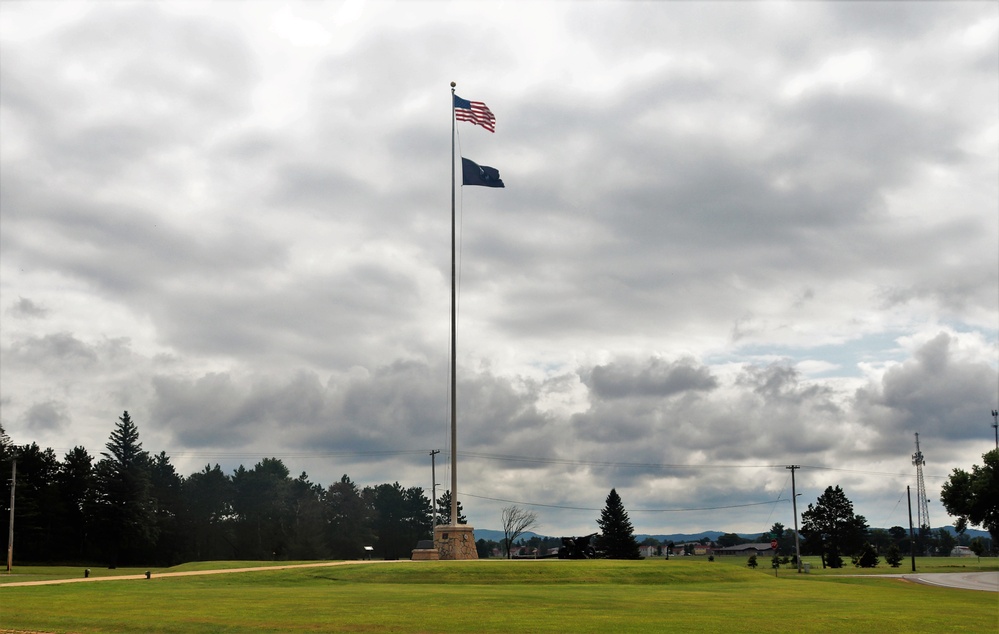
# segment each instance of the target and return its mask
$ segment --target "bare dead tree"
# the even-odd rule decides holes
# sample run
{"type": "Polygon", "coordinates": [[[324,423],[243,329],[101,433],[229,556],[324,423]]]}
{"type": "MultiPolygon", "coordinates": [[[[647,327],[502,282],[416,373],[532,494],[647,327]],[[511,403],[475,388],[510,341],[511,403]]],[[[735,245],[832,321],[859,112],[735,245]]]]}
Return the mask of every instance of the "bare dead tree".
{"type": "Polygon", "coordinates": [[[517,506],[510,506],[503,509],[502,514],[502,522],[504,534],[504,547],[506,552],[507,558],[511,558],[511,553],[512,545],[520,535],[533,528],[537,527],[538,523],[536,512],[525,510],[517,506]]]}

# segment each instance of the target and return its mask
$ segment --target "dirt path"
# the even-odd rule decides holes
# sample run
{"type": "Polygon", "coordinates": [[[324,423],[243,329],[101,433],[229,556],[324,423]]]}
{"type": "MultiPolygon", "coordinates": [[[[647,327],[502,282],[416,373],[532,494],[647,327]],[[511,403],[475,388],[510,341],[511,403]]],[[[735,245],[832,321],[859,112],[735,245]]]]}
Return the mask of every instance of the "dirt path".
{"type": "MultiPolygon", "coordinates": [[[[393,560],[389,561],[377,560],[357,560],[353,561],[342,561],[251,567],[241,568],[172,572],[164,572],[151,575],[152,579],[175,577],[266,571],[300,568],[309,568],[351,565],[369,565],[383,563],[402,563],[410,560],[393,560]]],[[[146,580],[146,574],[127,575],[81,578],[70,578],[7,583],[0,585],[0,589],[11,587],[38,586],[72,583],[83,583],[122,580],[146,580]]]]}
{"type": "MultiPolygon", "coordinates": [[[[858,575],[864,577],[895,578],[922,584],[962,589],[995,592],[999,592],[999,571],[985,572],[917,573],[874,575],[858,575]]],[[[240,568],[158,573],[151,576],[152,579],[189,576],[239,573],[301,568],[309,568],[354,565],[370,565],[382,563],[405,563],[411,560],[353,560],[351,561],[339,561],[240,568]]],[[[121,580],[142,580],[147,577],[143,574],[99,577],[57,579],[8,583],[0,585],[0,590],[9,587],[18,587],[121,580]]]]}

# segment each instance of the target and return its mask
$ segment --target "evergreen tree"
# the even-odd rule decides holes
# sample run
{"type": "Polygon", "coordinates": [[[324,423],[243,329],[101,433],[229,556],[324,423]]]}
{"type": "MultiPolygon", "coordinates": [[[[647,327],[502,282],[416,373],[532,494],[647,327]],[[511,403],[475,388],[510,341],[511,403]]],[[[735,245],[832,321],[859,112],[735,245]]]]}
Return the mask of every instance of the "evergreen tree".
{"type": "MultiPolygon", "coordinates": [[[[59,500],[56,478],[59,467],[58,459],[51,448],[42,449],[35,443],[14,448],[17,463],[15,515],[18,558],[31,561],[52,561],[59,545],[59,500]]],[[[0,479],[9,483],[11,473],[0,474],[0,479]]]]}
{"type": "Polygon", "coordinates": [[[327,559],[331,556],[325,537],[325,508],[322,501],[323,491],[322,486],[311,482],[303,471],[290,485],[290,509],[291,515],[290,526],[291,538],[288,549],[288,557],[294,559],[327,559]]]}
{"type": "Polygon", "coordinates": [[[61,527],[60,536],[62,556],[71,560],[82,560],[87,558],[91,553],[90,535],[96,488],[93,459],[84,447],[78,446],[65,455],[57,476],[61,514],[60,523],[61,527]]]}
{"type": "Polygon", "coordinates": [[[279,458],[266,458],[247,471],[242,465],[236,470],[232,478],[234,494],[232,506],[235,518],[234,528],[236,549],[238,558],[265,560],[286,558],[291,536],[291,480],[289,470],[279,458]]]}
{"type": "Polygon", "coordinates": [[[181,562],[186,546],[185,534],[181,529],[181,519],[183,512],[182,487],[183,481],[165,453],[161,452],[150,461],[151,494],[155,503],[154,510],[158,532],[154,560],[163,565],[174,565],[181,562]]]}
{"type": "Polygon", "coordinates": [[[605,557],[612,559],[640,559],[639,546],[634,536],[634,530],[621,499],[616,490],[612,489],[607,497],[605,508],[601,511],[601,515],[597,522],[602,534],[597,539],[597,549],[604,552],[605,557]]]}
{"type": "MultiPolygon", "coordinates": [[[[451,526],[450,518],[451,508],[451,494],[449,489],[437,500],[437,521],[438,525],[442,525],[451,526]]],[[[467,519],[463,512],[462,504],[459,499],[457,504],[458,518],[458,524],[467,524],[467,519]]]]}
{"type": "Polygon", "coordinates": [[[364,553],[363,547],[373,545],[375,538],[371,525],[371,511],[362,497],[361,492],[345,473],[339,482],[329,486],[323,496],[323,502],[326,509],[326,541],[331,553],[331,557],[337,559],[357,559],[364,553]]]}
{"type": "Polygon", "coordinates": [[[96,500],[98,531],[104,552],[111,567],[121,564],[140,563],[147,556],[158,535],[155,512],[155,502],[152,496],[151,463],[148,453],[142,449],[137,428],[125,410],[112,432],[106,445],[107,452],[102,452],[103,459],[96,466],[97,493],[96,500]]]}
{"type": "Polygon", "coordinates": [[[195,560],[232,559],[237,556],[233,546],[233,483],[222,471],[219,465],[215,463],[214,467],[207,465],[202,471],[193,474],[183,481],[182,487],[184,504],[183,524],[189,537],[190,558],[195,560]]]}
{"type": "Polygon", "coordinates": [[[372,512],[373,524],[377,537],[374,547],[386,559],[397,559],[403,556],[408,557],[419,540],[431,537],[432,506],[429,499],[419,487],[404,488],[396,481],[392,484],[384,484],[363,489],[362,496],[372,512]]]}
{"type": "Polygon", "coordinates": [[[889,546],[885,556],[885,560],[890,566],[895,568],[899,567],[903,558],[897,545],[893,543],[889,546]]]}
{"type": "Polygon", "coordinates": [[[7,463],[7,472],[9,472],[10,466],[9,462],[13,459],[14,451],[14,446],[12,441],[1,424],[0,425],[0,463],[7,463]]]}
{"type": "Polygon", "coordinates": [[[853,558],[853,562],[856,567],[873,568],[877,566],[879,562],[879,558],[872,544],[865,542],[859,554],[853,558]]]}

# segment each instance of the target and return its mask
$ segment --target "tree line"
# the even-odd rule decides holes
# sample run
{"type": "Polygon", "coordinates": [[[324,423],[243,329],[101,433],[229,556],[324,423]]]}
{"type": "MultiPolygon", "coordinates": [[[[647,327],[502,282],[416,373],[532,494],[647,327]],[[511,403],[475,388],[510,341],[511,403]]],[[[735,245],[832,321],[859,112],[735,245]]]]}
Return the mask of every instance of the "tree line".
{"type": "MultiPolygon", "coordinates": [[[[16,458],[15,555],[19,562],[105,562],[109,565],[172,565],[186,561],[223,560],[351,559],[363,556],[365,546],[373,547],[372,555],[386,559],[406,558],[419,540],[432,538],[433,506],[421,487],[403,488],[398,482],[360,488],[346,475],[328,487],[312,482],[304,472],[294,479],[280,458],[265,458],[250,469],[241,466],[227,476],[216,463],[185,478],[178,474],[165,452],[153,455],[142,448],[137,427],[126,410],[118,420],[99,458],[78,445],[59,460],[51,448],[42,450],[37,444],[15,446],[0,426],[0,479],[9,473],[16,458]]],[[[803,555],[820,555],[824,566],[841,567],[844,555],[855,558],[874,552],[894,559],[899,552],[948,555],[956,543],[968,541],[945,530],[920,527],[913,543],[904,528],[870,529],[864,517],[856,514],[841,487],[829,487],[802,515],[800,538],[803,555]]],[[[970,547],[980,554],[991,548],[999,531],[999,450],[985,453],[983,467],[975,466],[969,474],[956,468],[941,492],[947,512],[959,517],[959,533],[970,524],[981,524],[992,533],[992,545],[971,539],[970,547]]],[[[627,559],[639,557],[632,524],[616,490],[612,489],[599,519],[596,546],[602,556],[627,559]]],[[[504,550],[508,556],[519,535],[537,524],[537,515],[512,506],[504,511],[504,550]]],[[[793,552],[794,532],[778,523],[761,540],[777,539],[780,552],[793,552]]],[[[450,524],[450,491],[437,500],[438,524],[450,524]]],[[[0,503],[3,526],[8,526],[11,505],[6,497],[0,503]]],[[[745,541],[732,533],[718,538],[721,547],[745,541]]],[[[478,540],[479,557],[487,557],[496,544],[478,540]]],[[[466,522],[459,501],[457,522],[466,522]]]]}
{"type": "MultiPolygon", "coordinates": [[[[182,478],[164,451],[154,455],[142,449],[137,427],[126,410],[118,420],[101,455],[95,457],[79,445],[59,460],[52,448],[42,449],[36,444],[15,446],[0,427],[0,478],[8,482],[16,458],[15,532],[14,559],[23,562],[105,562],[108,566],[169,565],[198,560],[347,559],[363,557],[365,546],[372,546],[374,556],[387,559],[408,558],[418,540],[431,538],[432,505],[421,487],[402,487],[398,482],[360,488],[346,475],[327,488],[311,481],[305,472],[294,479],[280,458],[265,458],[248,470],[242,465],[229,475],[216,464],[182,478]]],[[[450,493],[438,501],[442,521],[448,521],[450,493]]],[[[11,502],[5,497],[2,504],[2,526],[8,526],[11,502]]]]}

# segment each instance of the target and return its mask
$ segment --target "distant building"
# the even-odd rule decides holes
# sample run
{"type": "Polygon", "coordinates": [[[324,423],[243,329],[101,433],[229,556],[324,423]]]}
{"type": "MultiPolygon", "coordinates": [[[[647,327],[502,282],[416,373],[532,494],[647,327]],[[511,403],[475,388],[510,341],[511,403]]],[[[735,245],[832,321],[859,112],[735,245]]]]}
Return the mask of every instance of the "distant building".
{"type": "Polygon", "coordinates": [[[703,544],[699,542],[687,542],[674,544],[672,552],[677,556],[681,556],[687,553],[694,555],[705,555],[712,554],[712,548],[710,544],[703,544]]]}
{"type": "Polygon", "coordinates": [[[975,553],[967,546],[955,546],[950,553],[950,557],[974,557],[975,553]]]}
{"type": "Polygon", "coordinates": [[[749,556],[753,555],[762,556],[772,556],[774,552],[769,543],[749,543],[721,548],[713,548],[713,554],[722,556],[731,555],[736,555],[749,556]]]}

